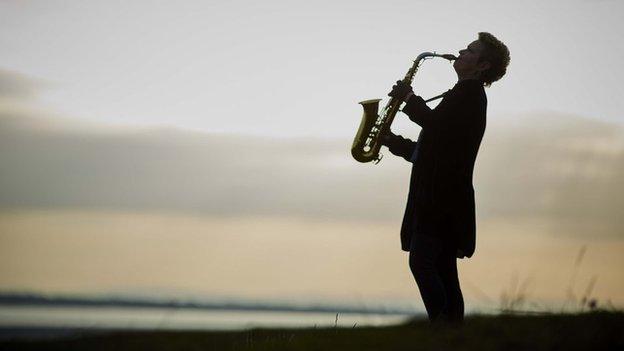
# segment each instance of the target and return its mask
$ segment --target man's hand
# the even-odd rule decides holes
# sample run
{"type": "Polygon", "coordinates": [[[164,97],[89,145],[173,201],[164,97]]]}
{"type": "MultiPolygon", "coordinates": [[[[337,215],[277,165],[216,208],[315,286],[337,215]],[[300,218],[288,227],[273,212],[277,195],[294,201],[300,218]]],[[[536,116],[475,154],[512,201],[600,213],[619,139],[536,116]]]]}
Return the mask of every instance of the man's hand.
{"type": "Polygon", "coordinates": [[[410,97],[413,93],[412,87],[410,85],[399,80],[393,87],[392,90],[388,95],[388,96],[396,98],[402,100],[400,101],[404,101],[407,96],[410,95],[410,97]]]}
{"type": "Polygon", "coordinates": [[[389,143],[391,138],[393,138],[389,135],[393,133],[391,131],[387,131],[385,132],[379,136],[379,140],[381,143],[381,145],[388,146],[388,142],[389,143]]]}
{"type": "Polygon", "coordinates": [[[389,146],[389,144],[391,141],[393,137],[397,137],[389,130],[386,130],[380,137],[380,143],[385,146],[389,146]]]}

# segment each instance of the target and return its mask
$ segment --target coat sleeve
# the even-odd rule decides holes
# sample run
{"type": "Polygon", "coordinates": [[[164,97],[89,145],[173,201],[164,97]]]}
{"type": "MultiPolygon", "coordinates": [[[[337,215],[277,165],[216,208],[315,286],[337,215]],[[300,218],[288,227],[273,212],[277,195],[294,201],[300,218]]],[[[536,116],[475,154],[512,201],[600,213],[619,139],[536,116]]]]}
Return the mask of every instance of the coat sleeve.
{"type": "Polygon", "coordinates": [[[392,133],[388,133],[386,138],[383,140],[382,144],[388,147],[391,153],[397,156],[404,158],[406,161],[411,162],[412,156],[416,149],[417,143],[411,140],[398,135],[392,133]]]}
{"type": "Polygon", "coordinates": [[[406,103],[402,110],[412,121],[416,123],[423,128],[431,126],[435,120],[435,111],[428,107],[422,97],[416,95],[412,95],[406,103]]]}
{"type": "Polygon", "coordinates": [[[425,129],[438,129],[438,131],[449,129],[456,130],[461,129],[471,122],[469,118],[461,118],[461,116],[472,115],[479,102],[478,96],[476,96],[474,92],[467,89],[463,89],[448,97],[444,107],[432,109],[428,107],[422,97],[415,95],[408,100],[402,111],[414,122],[425,129]]]}

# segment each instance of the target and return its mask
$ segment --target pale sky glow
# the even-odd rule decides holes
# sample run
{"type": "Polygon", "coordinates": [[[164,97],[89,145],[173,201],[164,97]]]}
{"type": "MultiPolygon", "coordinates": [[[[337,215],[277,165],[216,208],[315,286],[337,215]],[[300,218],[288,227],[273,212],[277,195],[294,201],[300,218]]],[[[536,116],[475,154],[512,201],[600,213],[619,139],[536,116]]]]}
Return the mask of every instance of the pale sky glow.
{"type": "MultiPolygon", "coordinates": [[[[381,2],[330,1],[210,2],[128,2],[116,4],[101,1],[57,2],[8,1],[0,3],[0,44],[4,48],[0,66],[41,80],[45,87],[40,98],[50,106],[73,117],[124,124],[167,125],[201,130],[283,136],[351,136],[360,118],[359,100],[384,96],[395,81],[403,76],[412,61],[421,51],[457,52],[484,30],[493,33],[510,46],[512,60],[508,76],[488,90],[490,118],[505,113],[556,111],[620,122],[623,72],[618,67],[624,59],[624,49],[620,41],[624,33],[619,14],[624,13],[624,3],[617,1],[576,1],[403,1],[381,2]]],[[[455,75],[448,63],[429,61],[415,80],[416,92],[430,97],[453,86],[455,75]]]]}
{"type": "MultiPolygon", "coordinates": [[[[595,0],[545,1],[241,1],[49,1],[0,1],[0,250],[0,290],[45,292],[178,291],[201,294],[286,297],[320,296],[350,299],[405,299],[421,304],[404,252],[400,251],[399,232],[409,184],[410,164],[382,149],[385,158],[378,166],[356,163],[348,152],[362,114],[358,101],[384,97],[420,52],[457,53],[485,30],[508,44],[512,56],[508,75],[488,89],[488,124],[475,167],[474,180],[477,211],[477,250],[473,259],[460,261],[460,275],[468,306],[496,307],[512,276],[534,280],[530,301],[564,302],[567,288],[579,294],[596,275],[594,295],[600,302],[624,306],[623,237],[624,179],[624,91],[623,1],[595,0]],[[575,256],[582,246],[588,250],[575,287],[567,286],[575,256]]],[[[427,60],[413,82],[416,93],[428,98],[451,88],[457,79],[448,61],[427,60]]],[[[415,139],[420,128],[399,113],[392,130],[415,139]]]]}

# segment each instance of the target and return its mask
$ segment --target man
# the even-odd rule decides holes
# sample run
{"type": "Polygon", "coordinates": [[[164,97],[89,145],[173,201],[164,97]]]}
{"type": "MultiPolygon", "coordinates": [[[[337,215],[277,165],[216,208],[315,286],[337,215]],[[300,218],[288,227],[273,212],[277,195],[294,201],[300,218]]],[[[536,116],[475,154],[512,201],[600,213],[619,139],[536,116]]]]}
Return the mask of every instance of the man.
{"type": "Polygon", "coordinates": [[[389,132],[382,138],[382,142],[392,153],[413,163],[408,198],[401,230],[402,250],[410,252],[409,261],[410,268],[416,281],[430,321],[462,322],[464,314],[464,305],[457,272],[457,258],[471,257],[475,249],[475,236],[476,230],[474,193],[472,179],[474,164],[486,124],[486,112],[487,100],[484,88],[502,77],[510,60],[508,48],[490,33],[480,32],[477,39],[460,52],[453,65],[459,80],[435,109],[430,109],[421,97],[414,95],[410,86],[399,81],[388,95],[406,101],[403,111],[414,122],[422,127],[417,143],[389,132]]]}

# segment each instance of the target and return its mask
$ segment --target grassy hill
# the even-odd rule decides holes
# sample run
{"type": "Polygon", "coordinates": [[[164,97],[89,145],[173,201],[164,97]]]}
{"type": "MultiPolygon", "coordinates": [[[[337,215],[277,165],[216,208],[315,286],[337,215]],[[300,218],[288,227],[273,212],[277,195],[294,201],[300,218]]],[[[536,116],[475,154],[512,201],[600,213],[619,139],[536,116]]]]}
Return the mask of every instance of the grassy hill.
{"type": "Polygon", "coordinates": [[[0,350],[211,350],[410,350],[506,350],[624,350],[624,312],[593,312],[580,314],[469,316],[462,327],[432,326],[423,320],[416,320],[403,325],[384,327],[327,328],[295,329],[256,329],[247,331],[219,332],[115,332],[97,335],[88,335],[56,340],[11,341],[0,344],[0,350]]]}

